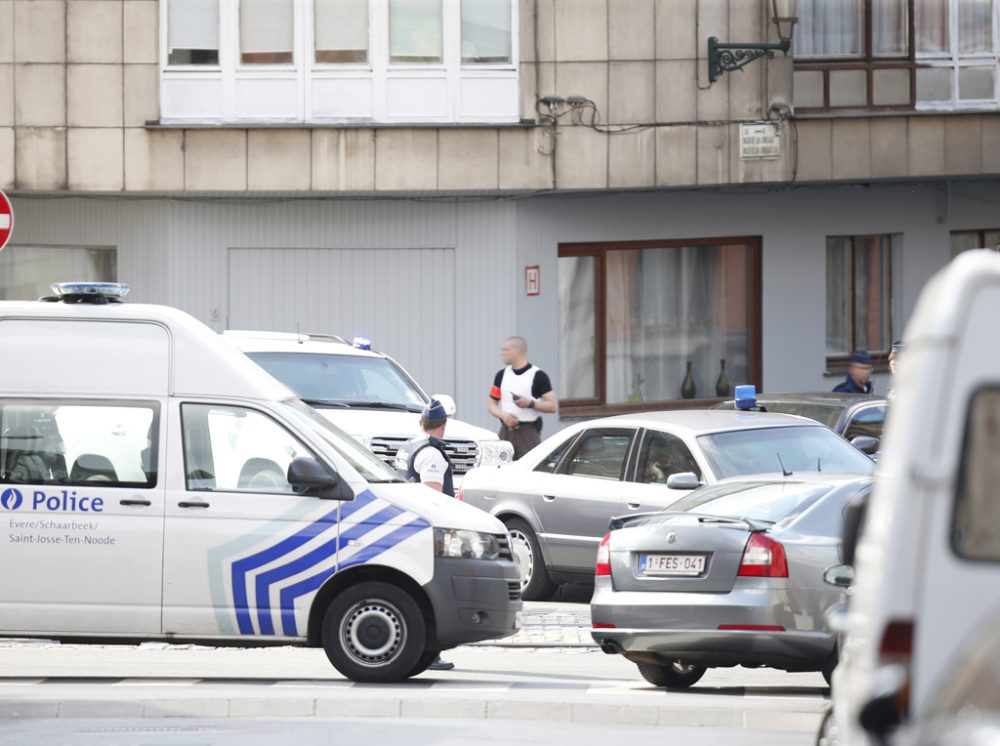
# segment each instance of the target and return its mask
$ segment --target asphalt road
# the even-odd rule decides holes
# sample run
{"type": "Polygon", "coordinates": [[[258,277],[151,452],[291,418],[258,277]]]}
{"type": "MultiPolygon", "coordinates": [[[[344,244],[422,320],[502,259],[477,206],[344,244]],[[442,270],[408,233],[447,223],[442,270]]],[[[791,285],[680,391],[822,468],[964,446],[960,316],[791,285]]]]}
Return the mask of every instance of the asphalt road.
{"type": "Polygon", "coordinates": [[[322,651],[297,648],[210,648],[184,645],[82,646],[37,642],[0,641],[0,744],[126,744],[151,745],[293,743],[297,746],[344,741],[345,733],[356,733],[364,744],[378,741],[438,744],[467,743],[472,734],[479,743],[572,743],[576,746],[628,739],[631,743],[734,744],[811,744],[829,693],[820,675],[734,668],[711,670],[696,687],[684,692],[666,692],[646,684],[633,665],[617,656],[606,656],[588,641],[587,606],[564,603],[528,605],[525,630],[504,647],[488,645],[465,646],[445,654],[458,668],[448,673],[427,672],[404,685],[360,685],[345,680],[329,665],[322,651]]]}

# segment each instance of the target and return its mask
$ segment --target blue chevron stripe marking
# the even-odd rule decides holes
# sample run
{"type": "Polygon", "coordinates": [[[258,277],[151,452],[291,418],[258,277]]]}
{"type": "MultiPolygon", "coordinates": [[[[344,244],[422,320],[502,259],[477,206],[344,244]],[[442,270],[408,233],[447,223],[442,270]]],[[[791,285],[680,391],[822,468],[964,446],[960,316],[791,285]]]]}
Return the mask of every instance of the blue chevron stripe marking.
{"type": "Polygon", "coordinates": [[[322,533],[337,525],[339,512],[341,520],[360,510],[377,499],[371,491],[366,489],[357,495],[354,501],[340,505],[311,524],[306,526],[291,536],[268,548],[233,563],[231,569],[233,604],[235,611],[239,632],[244,635],[254,635],[254,630],[247,597],[246,576],[250,571],[276,560],[300,547],[322,533]]]}
{"type": "Polygon", "coordinates": [[[282,625],[285,636],[298,637],[294,608],[294,603],[297,598],[319,589],[325,581],[338,572],[353,566],[363,564],[398,545],[416,533],[432,525],[424,518],[417,519],[396,529],[355,554],[343,563],[339,563],[336,569],[330,568],[287,587],[280,592],[280,602],[282,625]]]}
{"type": "Polygon", "coordinates": [[[259,633],[263,635],[274,635],[274,627],[271,615],[270,596],[269,590],[272,585],[309,569],[334,555],[347,541],[356,539],[384,525],[406,511],[394,505],[389,505],[361,522],[348,532],[344,532],[344,536],[334,538],[313,549],[295,560],[267,571],[257,576],[255,581],[257,610],[259,633]]]}

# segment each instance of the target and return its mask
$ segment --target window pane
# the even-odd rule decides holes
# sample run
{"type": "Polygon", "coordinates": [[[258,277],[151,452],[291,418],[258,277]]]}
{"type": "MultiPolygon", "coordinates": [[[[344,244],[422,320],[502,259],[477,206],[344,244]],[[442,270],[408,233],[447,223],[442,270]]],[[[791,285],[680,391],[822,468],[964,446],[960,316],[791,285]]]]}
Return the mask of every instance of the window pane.
{"type": "Polygon", "coordinates": [[[187,490],[246,492],[273,494],[291,494],[295,491],[286,479],[287,469],[292,460],[299,457],[313,457],[312,453],[273,420],[258,412],[242,408],[219,405],[185,404],[182,408],[183,433],[187,490]]]}
{"type": "Polygon", "coordinates": [[[917,53],[943,53],[949,51],[949,10],[948,3],[940,0],[915,0],[915,30],[917,53]]]}
{"type": "Polygon", "coordinates": [[[315,62],[338,63],[368,62],[369,21],[368,12],[370,0],[315,0],[315,62]]]}
{"type": "Polygon", "coordinates": [[[116,249],[97,249],[50,247],[20,247],[11,245],[0,253],[0,300],[33,300],[52,294],[51,283],[69,277],[83,281],[117,282],[116,263],[116,249]]]}
{"type": "Polygon", "coordinates": [[[579,441],[572,454],[562,468],[562,474],[582,476],[611,480],[620,480],[632,438],[632,432],[618,431],[616,432],[594,432],[584,435],[579,441]]]}
{"type": "Polygon", "coordinates": [[[992,52],[993,46],[992,34],[993,16],[992,8],[993,0],[956,0],[958,4],[958,28],[959,54],[988,53],[992,52]]]}
{"type": "Polygon", "coordinates": [[[729,395],[733,385],[748,381],[748,324],[749,310],[748,287],[750,251],[746,244],[618,251],[609,251],[606,260],[606,395],[608,403],[666,402],[680,398],[707,398],[729,395]]]}
{"type": "Polygon", "coordinates": [[[559,296],[560,396],[566,399],[587,399],[596,397],[596,259],[592,257],[560,257],[559,262],[559,296]]]}
{"type": "Polygon", "coordinates": [[[962,465],[960,470],[952,530],[953,545],[958,555],[981,560],[1000,561],[1000,500],[996,500],[996,486],[1000,481],[1000,460],[995,456],[1000,450],[1000,390],[980,390],[970,404],[962,465]]]}
{"type": "Polygon", "coordinates": [[[1000,231],[994,230],[984,232],[983,247],[996,250],[1000,249],[1000,231]]]}
{"type": "Polygon", "coordinates": [[[886,351],[890,348],[889,277],[890,238],[886,236],[867,236],[854,238],[854,280],[855,348],[873,351],[886,351]]]}
{"type": "Polygon", "coordinates": [[[829,237],[827,241],[826,264],[826,283],[827,287],[826,310],[826,353],[831,356],[844,355],[851,352],[850,326],[851,264],[851,239],[847,237],[829,237]]]}
{"type": "Polygon", "coordinates": [[[0,482],[24,484],[91,485],[95,487],[154,487],[157,480],[156,449],[156,406],[89,405],[48,402],[7,402],[0,411],[0,482]]]}
{"type": "Polygon", "coordinates": [[[394,63],[440,63],[442,59],[442,11],[441,0],[389,0],[390,24],[390,61],[394,63]]]}
{"type": "Polygon", "coordinates": [[[960,252],[978,248],[982,248],[980,235],[980,231],[953,231],[950,235],[950,245],[952,257],[957,256],[960,252]]]}
{"type": "Polygon", "coordinates": [[[939,101],[952,101],[952,89],[953,67],[933,67],[931,68],[918,68],[916,72],[917,100],[922,102],[939,101]]]}
{"type": "Polygon", "coordinates": [[[205,64],[218,64],[219,28],[219,11],[218,0],[170,0],[168,11],[168,63],[172,65],[205,64]]]}
{"type": "Polygon", "coordinates": [[[995,98],[994,75],[994,67],[959,67],[958,72],[959,98],[965,100],[978,100],[987,99],[991,100],[995,98]]]}
{"type": "Polygon", "coordinates": [[[665,484],[670,476],[677,473],[692,472],[701,477],[701,472],[690,451],[681,439],[672,434],[653,431],[649,432],[644,440],[638,478],[642,483],[652,483],[665,484]]]}
{"type": "Polygon", "coordinates": [[[794,38],[794,53],[796,57],[839,57],[858,56],[862,54],[862,0],[801,0],[798,7],[799,20],[795,27],[794,38]]]}
{"type": "Polygon", "coordinates": [[[904,56],[908,54],[908,0],[874,0],[872,7],[872,34],[873,54],[877,56],[904,56]]]}
{"type": "Polygon", "coordinates": [[[510,0],[462,0],[461,7],[462,37],[462,62],[467,64],[472,63],[506,63],[511,61],[511,23],[510,0]]]}
{"type": "Polygon", "coordinates": [[[260,64],[291,63],[293,59],[293,0],[240,0],[240,39],[241,61],[245,64],[260,64]]]}

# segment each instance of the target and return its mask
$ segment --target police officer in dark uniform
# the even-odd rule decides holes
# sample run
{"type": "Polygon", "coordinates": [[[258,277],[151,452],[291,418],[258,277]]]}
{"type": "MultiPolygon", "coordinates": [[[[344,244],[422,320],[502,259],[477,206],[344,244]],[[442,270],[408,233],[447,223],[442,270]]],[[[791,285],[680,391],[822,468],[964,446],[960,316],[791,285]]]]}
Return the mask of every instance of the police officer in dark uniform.
{"type": "Polygon", "coordinates": [[[867,351],[861,350],[853,352],[849,359],[847,375],[844,381],[832,390],[837,393],[862,394],[871,394],[873,387],[871,377],[873,369],[871,357],[867,351]]]}
{"type": "MultiPolygon", "coordinates": [[[[447,423],[447,415],[443,406],[439,401],[431,399],[421,414],[420,425],[423,435],[408,442],[398,451],[396,458],[396,468],[408,481],[421,483],[451,497],[455,497],[453,465],[445,449],[443,438],[447,423]]],[[[454,664],[439,657],[429,668],[434,671],[445,671],[454,669],[454,664]]]]}

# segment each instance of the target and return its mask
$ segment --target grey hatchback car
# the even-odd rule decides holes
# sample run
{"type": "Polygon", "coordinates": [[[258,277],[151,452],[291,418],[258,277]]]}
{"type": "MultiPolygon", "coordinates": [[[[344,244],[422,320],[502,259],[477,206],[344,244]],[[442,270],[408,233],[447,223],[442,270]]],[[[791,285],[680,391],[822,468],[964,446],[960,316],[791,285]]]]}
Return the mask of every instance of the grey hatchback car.
{"type": "Polygon", "coordinates": [[[657,687],[686,688],[697,682],[709,667],[769,667],[792,671],[821,671],[828,680],[837,660],[836,634],[825,627],[826,612],[844,601],[844,589],[826,580],[840,566],[843,511],[853,497],[870,489],[872,478],[814,473],[798,473],[719,482],[692,492],[663,512],[615,519],[598,552],[595,592],[591,602],[592,636],[606,653],[619,654],[638,665],[641,675],[657,687]]]}

